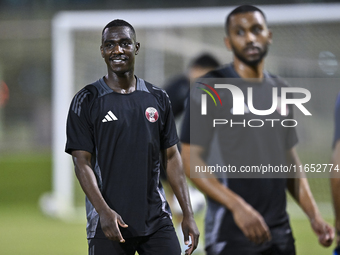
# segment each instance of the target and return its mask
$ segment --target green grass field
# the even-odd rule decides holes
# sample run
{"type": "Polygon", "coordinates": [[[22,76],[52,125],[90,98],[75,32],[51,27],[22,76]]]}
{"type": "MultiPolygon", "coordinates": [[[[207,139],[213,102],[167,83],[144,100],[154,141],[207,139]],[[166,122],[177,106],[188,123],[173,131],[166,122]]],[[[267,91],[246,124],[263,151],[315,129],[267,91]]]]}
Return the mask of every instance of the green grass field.
{"type": "MultiPolygon", "coordinates": [[[[7,255],[82,255],[87,254],[87,247],[85,227],[85,215],[80,220],[67,222],[47,217],[42,214],[39,209],[38,204],[39,199],[42,194],[51,190],[51,158],[49,153],[44,154],[6,155],[0,155],[0,255],[7,255]]],[[[315,255],[332,254],[332,248],[325,249],[319,246],[315,235],[314,235],[308,222],[301,212],[293,206],[288,206],[292,220],[293,232],[296,239],[297,254],[302,255],[315,255]]],[[[312,179],[311,183],[313,191],[316,195],[318,201],[327,202],[326,204],[320,203],[321,211],[327,220],[332,223],[332,214],[329,205],[330,200],[328,180],[322,180],[312,179]]],[[[203,215],[197,215],[197,221],[201,230],[203,240],[203,215]]],[[[79,199],[83,201],[83,197],[78,195],[79,199]]]]}

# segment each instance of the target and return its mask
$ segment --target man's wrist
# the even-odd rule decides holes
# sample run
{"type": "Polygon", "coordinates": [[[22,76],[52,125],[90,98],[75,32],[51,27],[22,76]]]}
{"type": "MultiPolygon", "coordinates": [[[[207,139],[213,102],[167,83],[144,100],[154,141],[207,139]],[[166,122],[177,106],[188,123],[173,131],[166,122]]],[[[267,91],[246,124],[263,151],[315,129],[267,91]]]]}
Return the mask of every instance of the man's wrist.
{"type": "Polygon", "coordinates": [[[109,211],[110,210],[112,209],[106,204],[104,204],[96,207],[95,208],[96,210],[99,215],[102,215],[100,214],[105,213],[109,211]]]}
{"type": "Polygon", "coordinates": [[[183,218],[194,218],[194,214],[192,210],[190,211],[191,210],[187,211],[183,211],[183,218]]]}
{"type": "Polygon", "coordinates": [[[307,215],[311,223],[315,222],[316,221],[320,218],[322,218],[321,215],[319,211],[313,211],[313,213],[308,213],[307,215]]]}
{"type": "Polygon", "coordinates": [[[246,202],[240,197],[235,197],[226,205],[224,206],[226,207],[233,213],[241,208],[243,208],[244,207],[246,202]]]}

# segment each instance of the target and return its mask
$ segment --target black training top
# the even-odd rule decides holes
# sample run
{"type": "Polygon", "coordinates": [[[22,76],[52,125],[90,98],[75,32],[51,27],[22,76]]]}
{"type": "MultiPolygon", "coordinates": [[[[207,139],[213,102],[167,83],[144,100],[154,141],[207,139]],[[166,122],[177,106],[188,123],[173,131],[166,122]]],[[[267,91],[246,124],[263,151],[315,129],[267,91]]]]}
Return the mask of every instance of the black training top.
{"type": "MultiPolygon", "coordinates": [[[[160,151],[168,148],[178,143],[178,139],[169,99],[165,91],[137,77],[136,91],[128,94],[115,93],[105,82],[103,78],[85,87],[76,94],[71,104],[67,122],[67,137],[66,152],[71,154],[73,150],[83,150],[92,153],[92,166],[101,192],[108,205],[119,214],[129,227],[121,229],[123,237],[143,236],[151,234],[164,225],[171,225],[171,214],[159,179],[160,169],[160,151]]],[[[88,238],[101,238],[105,237],[100,227],[98,215],[91,203],[86,198],[86,207],[88,220],[87,231],[88,238]]]]}
{"type": "MultiPolygon", "coordinates": [[[[247,123],[251,119],[263,120],[268,119],[279,119],[272,128],[270,122],[265,123],[263,127],[251,127],[238,124],[233,126],[227,125],[218,125],[212,130],[214,113],[208,112],[206,116],[193,117],[189,115],[195,113],[200,115],[201,101],[190,97],[190,105],[186,110],[181,133],[181,142],[195,144],[213,150],[210,143],[214,142],[214,148],[218,148],[223,164],[234,166],[239,170],[241,166],[280,165],[286,165],[286,151],[294,146],[297,142],[296,129],[283,127],[280,123],[282,119],[293,119],[293,114],[290,106],[288,116],[283,116],[276,110],[270,117],[256,115],[248,111],[243,115],[232,115],[233,101],[228,90],[217,89],[224,106],[216,107],[208,97],[208,109],[216,109],[215,113],[227,120],[233,119],[239,123],[247,123]],[[197,128],[190,129],[190,125],[197,128]],[[199,110],[191,111],[190,108],[199,110]],[[213,139],[216,135],[217,139],[213,139]]],[[[286,211],[286,179],[282,178],[273,179],[263,178],[248,179],[223,178],[219,181],[239,195],[262,215],[267,224],[271,228],[281,225],[287,225],[288,219],[286,211]]],[[[221,249],[226,245],[242,250],[248,250],[255,245],[248,240],[234,222],[232,213],[226,208],[208,197],[208,204],[205,229],[206,234],[205,239],[206,245],[220,245],[221,249]]],[[[240,78],[239,87],[246,96],[248,87],[254,87],[253,104],[256,109],[269,109],[272,103],[272,88],[277,86],[280,93],[280,87],[288,86],[282,80],[274,77],[265,72],[265,80],[260,83],[254,83],[244,82],[236,72],[231,64],[208,73],[204,78],[240,78]]],[[[259,121],[252,121],[250,125],[258,125],[259,121]]],[[[280,242],[280,239],[273,236],[274,241],[280,242]]],[[[201,90],[193,88],[197,92],[201,94],[201,90]]],[[[210,154],[206,150],[205,155],[210,154]]],[[[289,230],[283,230],[290,234],[289,230]]],[[[206,163],[209,158],[205,158],[206,163]]]]}

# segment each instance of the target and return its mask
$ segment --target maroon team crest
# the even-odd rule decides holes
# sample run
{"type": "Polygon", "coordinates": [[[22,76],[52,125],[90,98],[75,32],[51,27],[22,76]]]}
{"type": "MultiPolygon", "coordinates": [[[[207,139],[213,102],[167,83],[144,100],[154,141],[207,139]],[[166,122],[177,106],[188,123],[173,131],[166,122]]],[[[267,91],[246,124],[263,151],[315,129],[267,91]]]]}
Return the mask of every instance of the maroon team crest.
{"type": "Polygon", "coordinates": [[[152,122],[152,123],[157,121],[159,116],[158,112],[155,108],[151,107],[148,107],[145,112],[145,115],[148,120],[148,121],[152,122]]]}

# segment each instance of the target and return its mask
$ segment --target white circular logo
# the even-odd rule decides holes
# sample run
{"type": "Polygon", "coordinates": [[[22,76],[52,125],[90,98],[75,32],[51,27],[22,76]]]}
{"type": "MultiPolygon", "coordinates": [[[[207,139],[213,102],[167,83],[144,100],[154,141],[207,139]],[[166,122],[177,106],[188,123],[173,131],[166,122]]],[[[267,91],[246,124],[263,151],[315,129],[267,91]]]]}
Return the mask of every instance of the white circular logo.
{"type": "Polygon", "coordinates": [[[148,121],[152,122],[152,123],[157,121],[159,117],[158,111],[154,108],[152,107],[148,107],[145,112],[145,115],[148,120],[148,121]]]}

